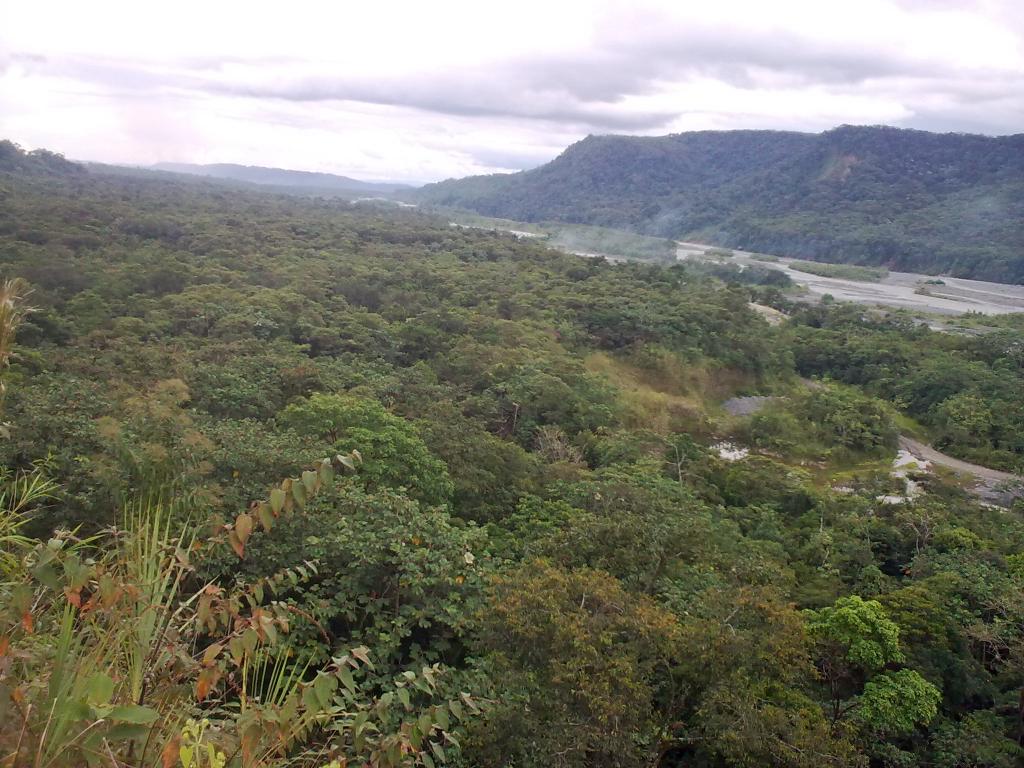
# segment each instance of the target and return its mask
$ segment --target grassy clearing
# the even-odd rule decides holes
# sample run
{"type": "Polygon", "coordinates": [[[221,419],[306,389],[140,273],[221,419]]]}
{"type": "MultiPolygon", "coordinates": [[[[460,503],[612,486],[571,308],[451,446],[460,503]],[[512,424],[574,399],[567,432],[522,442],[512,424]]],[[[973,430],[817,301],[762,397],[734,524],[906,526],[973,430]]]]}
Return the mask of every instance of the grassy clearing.
{"type": "Polygon", "coordinates": [[[684,431],[700,435],[710,435],[717,425],[708,417],[714,410],[714,404],[746,383],[745,377],[727,369],[713,370],[710,366],[699,364],[687,364],[677,358],[661,355],[656,366],[641,366],[599,351],[585,357],[585,365],[590,372],[605,376],[620,390],[622,403],[626,412],[625,425],[632,429],[648,429],[659,434],[684,431]]]}

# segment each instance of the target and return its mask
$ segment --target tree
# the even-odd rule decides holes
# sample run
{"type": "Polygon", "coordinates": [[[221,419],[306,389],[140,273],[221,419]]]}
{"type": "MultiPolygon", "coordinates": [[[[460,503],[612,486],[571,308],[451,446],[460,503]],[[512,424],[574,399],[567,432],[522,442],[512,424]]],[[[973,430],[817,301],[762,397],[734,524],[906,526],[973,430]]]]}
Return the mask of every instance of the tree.
{"type": "Polygon", "coordinates": [[[927,724],[935,716],[941,695],[938,689],[913,670],[883,671],[886,667],[903,661],[904,657],[899,645],[899,626],[889,618],[881,603],[854,595],[839,599],[831,606],[807,613],[808,634],[817,647],[819,669],[829,688],[832,727],[858,707],[858,720],[866,727],[880,734],[903,734],[918,724],[927,724]]]}
{"type": "Polygon", "coordinates": [[[579,766],[637,766],[647,764],[657,744],[656,690],[667,682],[663,674],[679,634],[675,618],[648,599],[627,593],[612,576],[588,569],[566,571],[537,560],[494,579],[489,606],[483,617],[481,644],[492,656],[493,672],[504,705],[496,711],[488,727],[475,733],[479,766],[514,764],[539,768],[579,766]]]}
{"type": "Polygon", "coordinates": [[[860,697],[858,717],[866,726],[880,734],[889,735],[904,735],[910,733],[918,724],[928,724],[935,717],[941,697],[940,691],[914,670],[902,669],[897,671],[881,673],[867,682],[860,697]]]}
{"type": "Polygon", "coordinates": [[[454,488],[444,463],[430,452],[412,423],[390,413],[378,402],[348,394],[316,394],[285,407],[279,416],[282,424],[302,434],[317,436],[338,452],[357,448],[364,458],[360,479],[370,487],[406,487],[412,497],[427,504],[445,505],[450,501],[454,488]]]}

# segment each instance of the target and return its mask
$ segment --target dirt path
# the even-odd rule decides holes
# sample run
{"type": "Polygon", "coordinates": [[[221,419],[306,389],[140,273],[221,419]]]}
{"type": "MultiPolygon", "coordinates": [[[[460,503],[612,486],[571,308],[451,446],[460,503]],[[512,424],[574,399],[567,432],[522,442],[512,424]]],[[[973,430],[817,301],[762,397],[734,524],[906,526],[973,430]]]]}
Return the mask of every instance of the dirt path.
{"type": "MultiPolygon", "coordinates": [[[[946,455],[926,444],[902,434],[899,438],[899,447],[918,459],[927,461],[934,465],[947,468],[959,474],[976,479],[968,488],[973,494],[989,502],[1002,506],[1010,506],[1015,498],[1024,498],[1024,476],[1014,474],[981,466],[946,455]]],[[[746,396],[731,398],[722,403],[723,409],[732,416],[751,416],[770,403],[781,398],[770,396],[746,396]]],[[[821,388],[821,383],[808,379],[801,379],[809,388],[821,388]]]]}
{"type": "Polygon", "coordinates": [[[899,441],[900,446],[917,457],[948,468],[960,473],[970,474],[983,480],[994,483],[1011,482],[1019,482],[1024,483],[1024,477],[974,464],[948,456],[925,444],[906,436],[900,436],[899,441]]]}
{"type": "Polygon", "coordinates": [[[916,457],[930,462],[934,465],[943,466],[958,473],[972,476],[978,480],[970,490],[976,495],[987,501],[1003,506],[1010,506],[1015,498],[1024,497],[1024,477],[974,464],[943,454],[930,446],[902,434],[899,439],[899,446],[916,457]]]}

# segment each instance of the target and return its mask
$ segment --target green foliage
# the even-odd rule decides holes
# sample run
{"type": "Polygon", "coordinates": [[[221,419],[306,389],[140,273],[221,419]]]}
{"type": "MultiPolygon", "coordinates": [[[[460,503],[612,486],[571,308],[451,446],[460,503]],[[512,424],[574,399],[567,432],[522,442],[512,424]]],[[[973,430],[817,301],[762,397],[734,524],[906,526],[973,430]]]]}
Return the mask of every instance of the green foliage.
{"type": "Polygon", "coordinates": [[[985,766],[993,768],[1014,768],[1024,757],[1024,749],[1014,740],[1007,737],[1003,723],[991,713],[987,712],[970,713],[959,723],[948,722],[940,726],[933,741],[934,764],[940,768],[959,768],[963,766],[985,766]]]}
{"type": "Polygon", "coordinates": [[[792,455],[817,456],[835,454],[863,454],[884,455],[896,447],[898,433],[893,412],[884,402],[847,387],[819,386],[800,393],[781,403],[771,405],[752,416],[745,432],[755,445],[792,455]]]}
{"type": "Polygon", "coordinates": [[[914,670],[903,669],[893,672],[887,672],[876,676],[866,683],[860,701],[858,716],[869,728],[888,734],[909,734],[916,726],[928,724],[936,715],[941,697],[940,691],[914,670]]]}
{"type": "Polygon", "coordinates": [[[444,464],[433,456],[412,424],[389,413],[378,402],[349,395],[317,393],[302,401],[289,405],[280,415],[281,424],[298,432],[317,436],[336,450],[345,450],[357,446],[364,457],[362,477],[370,487],[408,487],[411,496],[428,504],[446,504],[455,490],[444,464]]]}
{"type": "Polygon", "coordinates": [[[653,689],[666,682],[657,670],[670,656],[678,631],[675,618],[646,598],[629,595],[611,576],[590,570],[565,571],[539,560],[496,579],[483,626],[482,643],[494,655],[495,679],[507,704],[493,714],[488,726],[474,736],[481,741],[482,765],[518,764],[543,766],[642,765],[658,734],[652,704],[653,689]],[[551,728],[550,723],[572,723],[571,727],[551,728]]]}
{"type": "Polygon", "coordinates": [[[1024,467],[1024,443],[1020,439],[1024,425],[1024,408],[1020,393],[1024,391],[1024,368],[1019,363],[1020,335],[963,336],[936,333],[898,316],[879,317],[854,307],[839,307],[827,310],[822,308],[798,312],[793,348],[798,371],[805,376],[828,376],[835,380],[860,387],[892,403],[934,431],[939,446],[956,456],[985,465],[1017,472],[1024,467]]]}
{"type": "Polygon", "coordinates": [[[788,263],[789,268],[798,271],[826,277],[869,282],[877,282],[885,278],[888,274],[887,270],[846,264],[838,264],[802,261],[797,260],[788,263]]]}
{"type": "Polygon", "coordinates": [[[807,626],[810,637],[825,648],[835,661],[870,672],[876,671],[891,663],[901,661],[903,657],[899,643],[899,628],[888,616],[879,602],[872,600],[864,600],[856,595],[838,599],[834,605],[809,613],[807,626]]]}

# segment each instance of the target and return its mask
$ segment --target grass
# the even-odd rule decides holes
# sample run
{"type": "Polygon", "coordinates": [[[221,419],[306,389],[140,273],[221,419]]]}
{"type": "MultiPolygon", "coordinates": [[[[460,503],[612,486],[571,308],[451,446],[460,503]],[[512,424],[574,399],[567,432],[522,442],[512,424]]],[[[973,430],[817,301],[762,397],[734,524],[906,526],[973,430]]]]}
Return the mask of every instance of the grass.
{"type": "Polygon", "coordinates": [[[702,397],[691,392],[697,381],[650,371],[602,352],[595,352],[585,358],[586,368],[591,372],[605,376],[619,391],[622,404],[626,412],[624,420],[626,427],[633,429],[648,429],[660,435],[686,428],[701,432],[707,430],[706,408],[702,397]]]}
{"type": "Polygon", "coordinates": [[[590,372],[605,376],[619,391],[620,401],[625,412],[624,420],[626,428],[647,430],[664,435],[674,432],[688,432],[696,435],[709,436],[717,431],[724,417],[716,403],[751,386],[750,377],[733,369],[717,367],[700,361],[688,362],[668,352],[649,351],[648,359],[642,361],[614,356],[601,352],[592,353],[585,358],[585,365],[590,372]]]}
{"type": "Polygon", "coordinates": [[[821,262],[793,261],[788,265],[793,270],[825,277],[844,279],[867,282],[877,282],[885,278],[889,274],[887,269],[845,264],[836,264],[821,262]]]}

